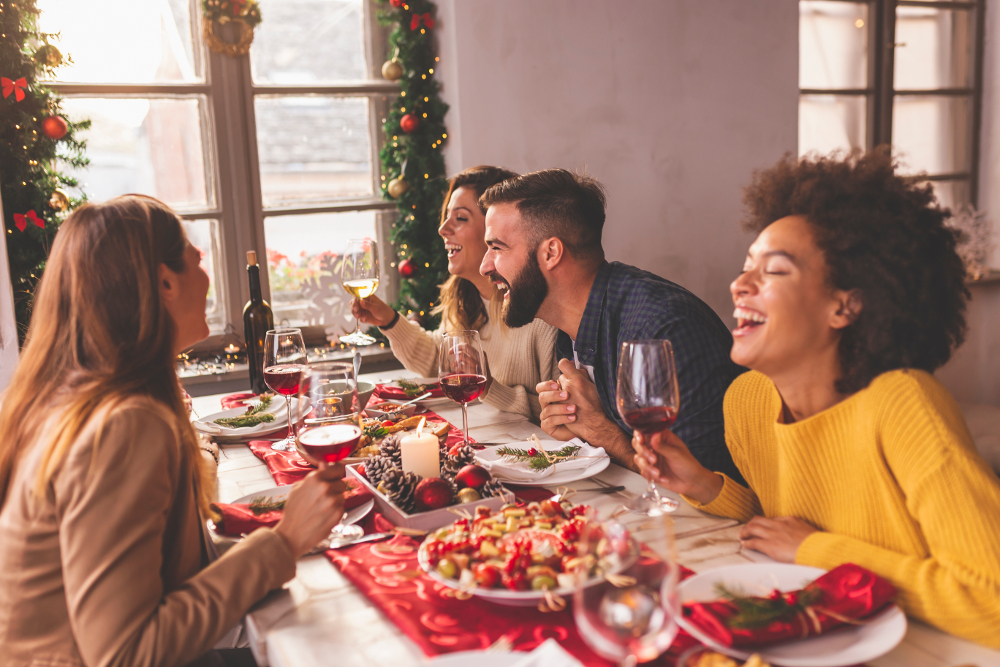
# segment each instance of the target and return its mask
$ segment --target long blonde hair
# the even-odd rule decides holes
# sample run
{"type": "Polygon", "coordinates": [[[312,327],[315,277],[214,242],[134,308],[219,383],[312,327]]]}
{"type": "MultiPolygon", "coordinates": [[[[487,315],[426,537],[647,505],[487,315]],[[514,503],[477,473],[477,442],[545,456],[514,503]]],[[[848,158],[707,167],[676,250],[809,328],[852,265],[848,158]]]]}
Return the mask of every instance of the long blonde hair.
{"type": "MultiPolygon", "coordinates": [[[[441,315],[446,327],[464,330],[480,330],[491,317],[499,312],[500,295],[494,285],[490,309],[494,313],[488,313],[478,289],[473,282],[452,274],[440,287],[440,303],[430,312],[441,315]]],[[[449,180],[449,186],[443,202],[440,225],[444,225],[448,215],[448,205],[455,190],[461,187],[469,188],[475,191],[478,198],[491,186],[517,176],[516,173],[500,167],[481,165],[464,170],[449,180]]]]}
{"type": "Polygon", "coordinates": [[[188,242],[179,218],[164,204],[147,196],[127,195],[99,205],[87,204],[74,211],[60,227],[38,289],[26,344],[0,409],[0,508],[6,499],[20,453],[35,442],[52,414],[57,417],[45,440],[36,444],[44,449],[34,494],[40,499],[74,442],[96,420],[95,447],[99,446],[101,427],[106,416],[130,399],[147,398],[175,429],[182,448],[183,471],[198,481],[200,510],[208,512],[208,486],[196,436],[188,419],[174,365],[175,327],[160,297],[158,276],[161,263],[179,274],[185,271],[184,252],[188,242]]]}

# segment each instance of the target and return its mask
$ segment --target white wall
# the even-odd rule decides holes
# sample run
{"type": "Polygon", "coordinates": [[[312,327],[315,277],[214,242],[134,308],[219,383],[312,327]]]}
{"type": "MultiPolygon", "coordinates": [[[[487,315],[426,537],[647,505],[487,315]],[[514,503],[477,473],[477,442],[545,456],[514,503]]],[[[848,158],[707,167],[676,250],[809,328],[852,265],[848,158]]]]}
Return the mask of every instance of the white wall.
{"type": "Polygon", "coordinates": [[[448,104],[446,158],[450,174],[477,164],[497,164],[521,172],[553,167],[585,170],[607,186],[610,204],[603,242],[608,258],[636,265],[682,284],[703,298],[730,324],[732,308],[727,286],[739,270],[751,238],[740,230],[741,191],[754,168],[770,165],[797,145],[798,58],[798,6],[790,0],[503,0],[439,0],[440,74],[448,104]]]}

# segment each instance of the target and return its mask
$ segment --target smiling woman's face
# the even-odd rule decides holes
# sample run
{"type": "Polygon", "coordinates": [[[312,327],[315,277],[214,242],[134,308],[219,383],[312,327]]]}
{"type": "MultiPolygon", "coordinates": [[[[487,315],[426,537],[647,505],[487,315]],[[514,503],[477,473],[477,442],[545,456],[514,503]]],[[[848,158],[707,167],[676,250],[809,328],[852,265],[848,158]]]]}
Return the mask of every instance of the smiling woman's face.
{"type": "Polygon", "coordinates": [[[450,274],[475,281],[479,278],[479,268],[487,249],[484,239],[485,231],[485,217],[478,204],[478,195],[473,188],[459,187],[454,190],[448,205],[446,218],[439,228],[438,233],[444,240],[448,256],[448,270],[450,274]]]}
{"type": "Polygon", "coordinates": [[[810,224],[803,217],[789,216],[776,221],[764,229],[749,249],[743,271],[730,286],[735,306],[736,327],[733,331],[734,343],[731,354],[734,362],[772,377],[805,368],[835,354],[841,331],[851,320],[843,305],[846,294],[829,286],[826,260],[816,241],[810,224]]]}

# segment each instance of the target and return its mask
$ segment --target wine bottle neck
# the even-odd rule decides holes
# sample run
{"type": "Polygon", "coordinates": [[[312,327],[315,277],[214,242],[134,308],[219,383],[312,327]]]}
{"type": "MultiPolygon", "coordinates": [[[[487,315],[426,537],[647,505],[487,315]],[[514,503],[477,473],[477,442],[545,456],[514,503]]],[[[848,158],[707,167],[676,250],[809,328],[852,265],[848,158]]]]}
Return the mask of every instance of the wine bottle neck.
{"type": "Polygon", "coordinates": [[[249,279],[250,295],[250,301],[256,304],[263,303],[260,282],[259,266],[252,265],[247,267],[249,279]]]}

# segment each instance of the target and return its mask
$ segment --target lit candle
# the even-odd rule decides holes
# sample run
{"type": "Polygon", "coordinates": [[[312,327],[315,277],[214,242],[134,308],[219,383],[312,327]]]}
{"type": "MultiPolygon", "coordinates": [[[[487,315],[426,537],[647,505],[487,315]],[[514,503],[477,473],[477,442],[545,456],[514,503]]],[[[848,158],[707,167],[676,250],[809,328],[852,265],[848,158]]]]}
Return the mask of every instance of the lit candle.
{"type": "Polygon", "coordinates": [[[400,439],[401,461],[403,471],[414,473],[424,478],[440,477],[439,444],[438,438],[433,433],[421,434],[424,422],[422,419],[414,435],[405,436],[400,439]]]}
{"type": "Polygon", "coordinates": [[[238,352],[240,348],[234,344],[230,343],[225,349],[226,353],[233,354],[238,352]]]}

